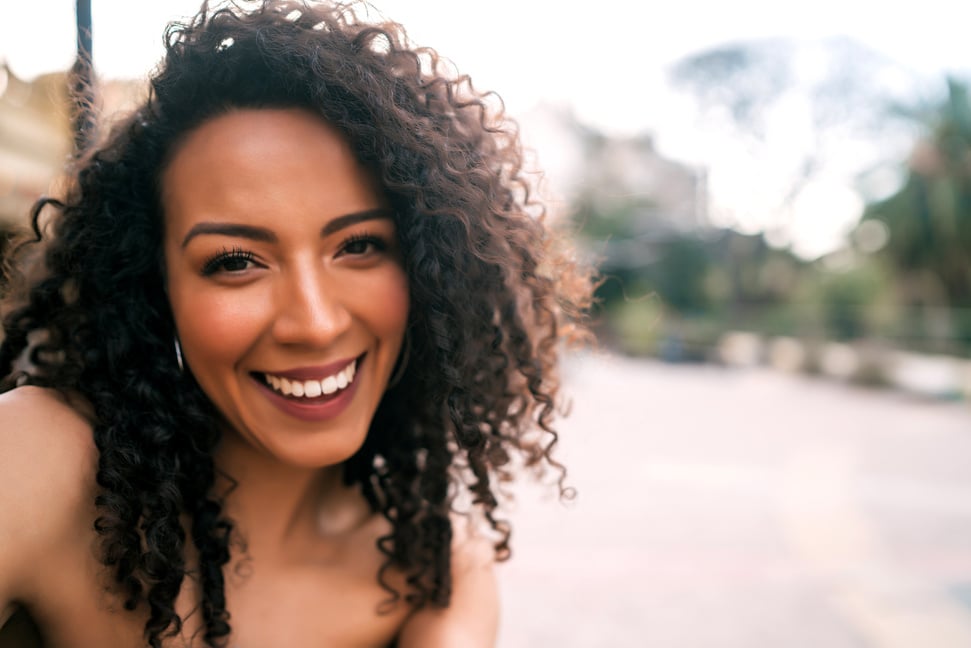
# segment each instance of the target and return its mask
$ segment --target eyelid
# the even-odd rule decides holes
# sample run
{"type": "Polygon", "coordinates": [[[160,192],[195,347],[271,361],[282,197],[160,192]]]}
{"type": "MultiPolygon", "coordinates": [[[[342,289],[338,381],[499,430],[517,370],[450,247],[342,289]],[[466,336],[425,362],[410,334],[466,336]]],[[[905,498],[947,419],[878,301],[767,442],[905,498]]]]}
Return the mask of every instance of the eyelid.
{"type": "Polygon", "coordinates": [[[224,247],[221,251],[207,258],[202,265],[201,273],[204,276],[211,276],[222,270],[218,265],[226,261],[234,259],[255,263],[256,256],[252,251],[246,250],[238,246],[229,249],[224,247]]]}
{"type": "Polygon", "coordinates": [[[373,232],[367,231],[360,231],[349,235],[343,239],[339,247],[339,253],[343,253],[347,247],[353,244],[362,242],[371,243],[377,251],[386,251],[391,245],[387,236],[373,232]]]}

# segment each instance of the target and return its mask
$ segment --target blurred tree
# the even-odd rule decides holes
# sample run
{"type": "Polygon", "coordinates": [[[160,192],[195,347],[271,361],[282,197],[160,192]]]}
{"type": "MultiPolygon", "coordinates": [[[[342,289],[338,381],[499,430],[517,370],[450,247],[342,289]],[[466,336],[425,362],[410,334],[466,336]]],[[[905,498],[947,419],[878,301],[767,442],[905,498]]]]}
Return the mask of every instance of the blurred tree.
{"type": "Polygon", "coordinates": [[[709,254],[704,241],[697,237],[677,237],[667,242],[663,249],[655,266],[651,268],[652,282],[663,301],[677,312],[695,316],[704,314],[709,310],[710,301],[705,282],[709,269],[709,254]]]}
{"type": "Polygon", "coordinates": [[[947,97],[932,115],[924,117],[927,133],[916,145],[908,163],[907,177],[901,189],[888,198],[867,206],[864,219],[877,219],[887,226],[891,235],[883,251],[902,272],[915,274],[929,272],[939,281],[943,296],[951,303],[971,304],[971,264],[967,263],[971,255],[971,105],[966,84],[950,78],[947,97]]]}
{"type": "Polygon", "coordinates": [[[967,84],[953,78],[947,80],[947,96],[930,110],[911,110],[908,114],[923,125],[924,134],[915,146],[908,161],[906,178],[899,190],[888,198],[868,205],[861,226],[869,221],[884,223],[890,234],[886,244],[877,254],[891,266],[896,274],[902,298],[919,333],[935,337],[955,337],[966,349],[971,343],[971,327],[959,315],[971,308],[971,159],[971,105],[967,84]],[[942,309],[953,309],[951,323],[940,323],[942,309]]]}
{"type": "Polygon", "coordinates": [[[675,86],[686,90],[697,99],[703,111],[717,118],[723,118],[742,133],[760,140],[764,139],[767,110],[793,85],[792,48],[786,41],[771,40],[724,45],[706,50],[678,61],[671,70],[670,77],[675,86]]]}
{"type": "Polygon", "coordinates": [[[839,267],[828,267],[825,261],[817,262],[812,273],[806,274],[794,302],[804,327],[802,332],[804,336],[814,339],[849,341],[878,338],[885,339],[896,334],[899,317],[893,292],[893,282],[884,265],[872,257],[855,255],[847,250],[840,254],[845,257],[839,267]]]}
{"type": "Polygon", "coordinates": [[[781,218],[788,213],[806,187],[832,169],[846,164],[848,146],[854,142],[853,157],[863,149],[887,149],[887,127],[900,117],[892,110],[882,108],[896,103],[901,87],[913,91],[921,81],[882,55],[847,37],[838,37],[806,43],[778,39],[745,41],[718,46],[681,59],[668,70],[672,85],[686,92],[700,109],[701,125],[738,137],[758,158],[777,160],[776,171],[786,179],[776,194],[779,200],[774,210],[781,218]],[[786,124],[785,132],[770,132],[773,124],[786,124]]]}

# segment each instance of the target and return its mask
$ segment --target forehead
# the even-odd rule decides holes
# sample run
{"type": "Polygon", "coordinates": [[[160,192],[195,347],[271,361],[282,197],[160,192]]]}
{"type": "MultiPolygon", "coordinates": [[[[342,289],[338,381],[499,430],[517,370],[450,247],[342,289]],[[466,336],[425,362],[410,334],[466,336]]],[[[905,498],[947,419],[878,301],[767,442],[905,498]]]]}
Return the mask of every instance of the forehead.
{"type": "Polygon", "coordinates": [[[325,218],[378,207],[384,203],[383,194],[374,178],[358,161],[347,140],[340,131],[314,114],[300,109],[249,109],[233,111],[210,119],[189,133],[176,149],[162,175],[161,196],[167,229],[185,230],[198,220],[267,221],[281,223],[287,218],[299,214],[314,214],[325,218]]]}

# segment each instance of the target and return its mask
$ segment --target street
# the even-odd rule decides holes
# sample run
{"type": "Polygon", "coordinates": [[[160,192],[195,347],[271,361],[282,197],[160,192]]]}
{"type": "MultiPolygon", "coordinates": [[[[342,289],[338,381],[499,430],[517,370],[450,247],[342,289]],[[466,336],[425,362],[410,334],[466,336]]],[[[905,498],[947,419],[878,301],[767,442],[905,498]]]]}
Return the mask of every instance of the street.
{"type": "Polygon", "coordinates": [[[573,397],[573,414],[562,423],[558,457],[569,467],[568,484],[578,489],[575,501],[559,504],[551,488],[520,484],[513,513],[513,558],[498,568],[502,592],[501,648],[571,647],[748,648],[967,648],[971,643],[971,411],[967,403],[929,401],[899,393],[851,387],[838,382],[759,369],[732,370],[711,366],[675,366],[603,355],[571,357],[565,365],[565,390],[573,397]]]}

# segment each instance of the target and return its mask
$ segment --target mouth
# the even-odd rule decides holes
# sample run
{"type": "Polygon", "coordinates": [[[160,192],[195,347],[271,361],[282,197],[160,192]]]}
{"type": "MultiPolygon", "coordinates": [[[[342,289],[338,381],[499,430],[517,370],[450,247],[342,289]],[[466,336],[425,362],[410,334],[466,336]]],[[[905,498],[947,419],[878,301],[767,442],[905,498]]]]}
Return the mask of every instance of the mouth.
{"type": "MultiPolygon", "coordinates": [[[[276,394],[291,401],[309,403],[330,400],[338,397],[353,385],[359,365],[364,358],[363,354],[349,362],[341,368],[326,375],[308,377],[304,375],[299,377],[292,375],[268,373],[254,373],[253,376],[276,394]]],[[[302,371],[297,373],[307,373],[302,371]]]]}

